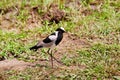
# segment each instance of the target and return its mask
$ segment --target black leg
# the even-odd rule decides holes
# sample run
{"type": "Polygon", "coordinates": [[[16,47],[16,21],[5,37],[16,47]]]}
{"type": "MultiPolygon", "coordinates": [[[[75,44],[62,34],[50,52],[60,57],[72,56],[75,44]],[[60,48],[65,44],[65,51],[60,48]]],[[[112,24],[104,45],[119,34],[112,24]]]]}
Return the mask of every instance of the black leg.
{"type": "Polygon", "coordinates": [[[53,60],[52,51],[50,54],[51,58],[51,59],[52,69],[53,67],[53,60]]]}
{"type": "Polygon", "coordinates": [[[51,58],[51,63],[53,69],[53,61],[52,50],[50,53],[50,47],[47,52],[50,56],[51,58]]]}
{"type": "MultiPolygon", "coordinates": [[[[47,52],[51,57],[51,61],[53,61],[53,59],[57,61],[59,63],[63,65],[65,64],[63,63],[62,62],[57,60],[52,54],[52,51],[50,54],[50,47],[47,52]]],[[[52,62],[52,64],[53,64],[53,63],[52,62]]]]}
{"type": "Polygon", "coordinates": [[[62,62],[57,60],[54,56],[52,56],[54,60],[55,60],[59,63],[63,65],[65,64],[63,63],[62,62]]]}
{"type": "Polygon", "coordinates": [[[50,49],[50,47],[47,52],[49,55],[50,49]]]}

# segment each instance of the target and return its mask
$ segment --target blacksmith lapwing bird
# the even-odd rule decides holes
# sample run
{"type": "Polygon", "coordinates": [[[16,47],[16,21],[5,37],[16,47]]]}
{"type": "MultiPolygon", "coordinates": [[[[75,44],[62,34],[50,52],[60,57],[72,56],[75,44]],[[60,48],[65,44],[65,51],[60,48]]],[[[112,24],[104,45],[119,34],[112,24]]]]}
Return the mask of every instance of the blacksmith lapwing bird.
{"type": "Polygon", "coordinates": [[[57,62],[61,62],[59,61],[53,56],[52,52],[52,48],[53,48],[59,44],[63,38],[63,34],[65,31],[66,30],[62,27],[58,28],[57,28],[55,32],[51,34],[41,41],[40,41],[34,46],[29,49],[32,50],[36,51],[40,48],[46,48],[44,47],[49,48],[47,52],[51,57],[51,61],[52,67],[53,69],[53,57],[57,62]]]}

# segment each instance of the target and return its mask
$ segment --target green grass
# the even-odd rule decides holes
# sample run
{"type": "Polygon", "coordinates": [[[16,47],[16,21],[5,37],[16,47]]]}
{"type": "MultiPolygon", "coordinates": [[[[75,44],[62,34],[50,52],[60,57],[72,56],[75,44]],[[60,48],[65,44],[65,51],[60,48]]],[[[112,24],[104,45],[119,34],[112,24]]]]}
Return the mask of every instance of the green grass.
{"type": "Polygon", "coordinates": [[[116,63],[120,61],[118,57],[113,57],[119,55],[119,52],[120,46],[115,44],[110,45],[100,44],[94,44],[90,49],[86,50],[82,50],[78,51],[79,56],[78,59],[79,61],[80,59],[82,60],[78,62],[81,62],[86,65],[89,65],[87,71],[89,71],[84,74],[87,74],[88,73],[96,77],[101,79],[108,78],[112,76],[117,75],[115,73],[119,72],[119,65],[120,67],[119,63],[116,63]],[[109,65],[109,69],[108,67],[109,65]]]}
{"type": "MultiPolygon", "coordinates": [[[[33,55],[39,58],[43,58],[48,59],[48,55],[45,54],[46,49],[42,49],[41,55],[37,53],[39,52],[34,52],[29,50],[29,47],[33,46],[38,40],[44,37],[45,37],[52,32],[59,26],[63,26],[67,32],[72,34],[79,39],[83,39],[90,44],[88,47],[84,47],[80,49],[77,49],[72,51],[68,50],[67,49],[65,53],[61,53],[63,54],[61,60],[67,67],[67,68],[60,67],[55,69],[54,70],[49,67],[36,66],[36,67],[26,69],[25,71],[13,71],[13,70],[0,73],[0,77],[5,78],[7,75],[7,80],[17,80],[21,79],[28,80],[47,79],[54,80],[58,79],[63,80],[91,80],[95,79],[100,80],[109,80],[107,79],[115,80],[113,79],[119,80],[120,72],[120,35],[119,36],[120,30],[120,1],[118,0],[102,0],[102,2],[103,3],[94,5],[95,9],[92,8],[90,4],[96,1],[97,0],[84,0],[80,1],[80,5],[77,5],[77,2],[73,1],[69,3],[66,3],[70,6],[66,7],[65,5],[66,1],[60,0],[57,1],[53,0],[44,0],[46,1],[40,0],[32,1],[26,0],[22,1],[10,0],[4,0],[0,1],[0,28],[0,58],[3,57],[6,59],[15,58],[26,61],[31,61],[33,62],[37,60],[33,60],[29,57],[33,55]],[[49,8],[50,4],[54,2],[58,4],[58,5],[60,9],[65,11],[67,20],[63,20],[58,24],[52,23],[54,24],[49,25],[49,22],[44,22],[44,24],[41,24],[41,17],[49,8]],[[37,6],[38,8],[38,15],[37,15],[40,19],[36,20],[41,25],[36,25],[30,29],[30,25],[33,23],[28,23],[28,19],[29,20],[31,16],[30,12],[32,8],[37,6]],[[9,19],[14,22],[11,22],[12,26],[6,28],[2,25],[2,21],[5,21],[4,16],[8,16],[6,14],[15,10],[19,10],[18,11],[14,16],[11,12],[10,15],[11,15],[9,19]],[[78,66],[78,68],[80,64],[81,65],[85,66],[85,69],[81,69],[81,67],[77,69],[67,69],[72,66],[78,66]],[[84,10],[92,12],[86,15],[81,11],[86,11],[84,10]],[[11,29],[16,29],[17,32],[11,31],[11,29]],[[72,57],[67,56],[72,54],[72,57]],[[10,12],[9,9],[13,9],[10,12]]],[[[72,48],[74,46],[71,46],[71,50],[72,48]]]]}

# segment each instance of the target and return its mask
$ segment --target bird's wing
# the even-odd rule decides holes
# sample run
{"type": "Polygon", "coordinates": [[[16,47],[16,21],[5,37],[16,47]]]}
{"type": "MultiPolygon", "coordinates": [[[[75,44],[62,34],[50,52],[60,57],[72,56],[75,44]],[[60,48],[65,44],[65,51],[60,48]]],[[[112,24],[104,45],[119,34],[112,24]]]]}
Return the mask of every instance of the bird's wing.
{"type": "Polygon", "coordinates": [[[49,39],[49,37],[46,38],[42,41],[45,43],[53,42],[49,39]]]}
{"type": "Polygon", "coordinates": [[[42,41],[45,43],[49,43],[55,41],[56,41],[58,32],[55,32],[53,33],[42,41]]]}

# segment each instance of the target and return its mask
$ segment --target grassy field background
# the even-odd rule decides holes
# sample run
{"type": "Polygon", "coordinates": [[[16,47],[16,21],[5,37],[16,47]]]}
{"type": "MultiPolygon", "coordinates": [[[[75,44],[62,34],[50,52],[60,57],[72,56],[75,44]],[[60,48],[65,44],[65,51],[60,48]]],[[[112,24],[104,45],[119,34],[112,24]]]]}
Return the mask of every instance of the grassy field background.
{"type": "Polygon", "coordinates": [[[57,27],[63,26],[66,31],[64,38],[61,44],[55,48],[55,57],[61,60],[66,66],[60,65],[53,69],[50,67],[49,62],[45,62],[45,65],[46,66],[41,66],[44,62],[40,62],[36,66],[32,67],[27,67],[24,71],[14,70],[6,70],[0,73],[0,78],[3,80],[43,80],[41,79],[50,80],[120,80],[120,0],[1,0],[0,3],[0,61],[6,60],[10,60],[15,58],[27,62],[34,63],[40,59],[45,59],[49,60],[49,56],[45,53],[48,49],[42,49],[36,52],[30,51],[29,47],[33,46],[39,40],[41,40],[49,34],[53,32],[57,27]]]}

